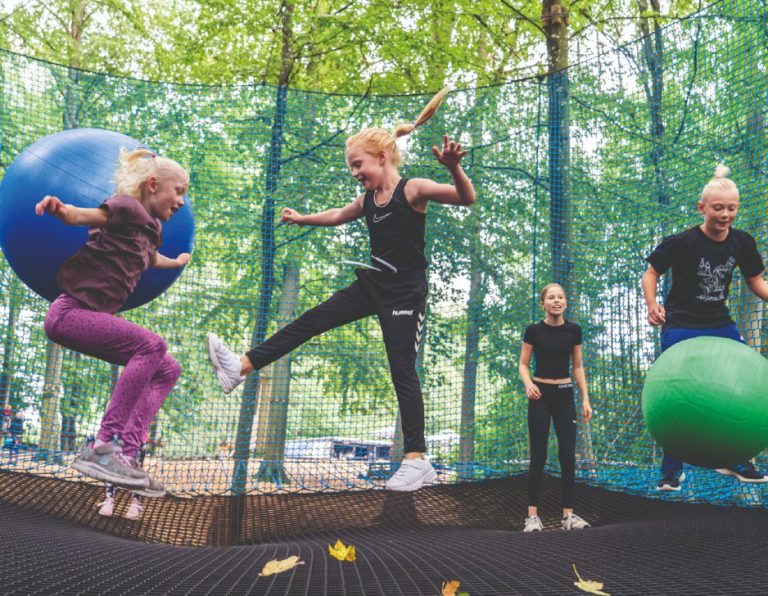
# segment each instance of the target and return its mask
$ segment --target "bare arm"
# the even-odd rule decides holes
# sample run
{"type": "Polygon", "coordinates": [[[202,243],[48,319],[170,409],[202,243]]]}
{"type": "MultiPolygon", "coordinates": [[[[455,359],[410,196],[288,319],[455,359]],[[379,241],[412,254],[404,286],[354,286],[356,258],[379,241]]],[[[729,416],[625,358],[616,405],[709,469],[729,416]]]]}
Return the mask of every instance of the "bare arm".
{"type": "Polygon", "coordinates": [[[320,226],[338,226],[360,218],[363,214],[362,199],[363,195],[359,195],[354,201],[343,207],[330,209],[314,214],[302,215],[292,209],[288,208],[283,209],[281,216],[281,221],[290,224],[320,226]]]}
{"type": "Polygon", "coordinates": [[[153,255],[150,265],[152,268],[163,269],[175,269],[185,266],[190,260],[192,256],[188,253],[181,253],[177,258],[173,259],[167,257],[163,255],[157,250],[153,255]]]}
{"type": "Polygon", "coordinates": [[[530,362],[533,350],[533,345],[525,342],[523,342],[519,362],[519,373],[521,378],[524,383],[526,389],[526,393],[529,399],[538,399],[542,396],[539,387],[533,382],[530,372],[530,362]]]}
{"type": "Polygon", "coordinates": [[[573,347],[572,356],[572,373],[576,380],[579,391],[582,397],[582,416],[585,423],[591,419],[592,413],[588,392],[585,373],[583,365],[582,349],[582,345],[577,345],[573,347]]]}
{"type": "Polygon", "coordinates": [[[745,280],[746,283],[751,292],[760,298],[764,301],[768,301],[768,284],[763,278],[761,274],[756,276],[752,277],[745,280]]]}
{"type": "Polygon", "coordinates": [[[65,204],[57,197],[48,195],[35,205],[35,213],[40,216],[46,213],[51,214],[67,225],[98,227],[105,225],[107,222],[108,214],[106,210],[99,208],[82,208],[69,204],[65,204]]]}
{"type": "Polygon", "coordinates": [[[406,187],[406,197],[416,210],[425,210],[428,202],[433,201],[444,204],[462,206],[472,205],[476,199],[476,194],[472,182],[460,166],[461,159],[468,153],[461,150],[461,145],[444,136],[444,141],[442,150],[433,145],[432,150],[439,162],[447,168],[453,180],[453,184],[441,184],[429,179],[412,179],[406,187]]]}
{"type": "Polygon", "coordinates": [[[657,286],[660,275],[650,264],[648,268],[643,274],[641,282],[643,294],[647,305],[647,319],[650,324],[656,326],[663,324],[665,321],[665,308],[657,302],[657,286]]]}

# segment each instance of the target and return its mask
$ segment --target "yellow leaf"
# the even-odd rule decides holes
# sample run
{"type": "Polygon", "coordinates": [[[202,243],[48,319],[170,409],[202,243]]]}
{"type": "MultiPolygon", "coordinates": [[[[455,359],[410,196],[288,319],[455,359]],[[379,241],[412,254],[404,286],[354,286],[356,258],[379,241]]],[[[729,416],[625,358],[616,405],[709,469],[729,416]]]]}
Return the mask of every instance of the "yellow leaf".
{"type": "Polygon", "coordinates": [[[329,545],[329,553],[335,558],[340,561],[347,561],[351,562],[355,561],[356,557],[355,547],[353,545],[345,546],[341,540],[337,540],[336,544],[333,547],[329,545]]]}
{"type": "Polygon", "coordinates": [[[457,591],[460,586],[460,582],[457,580],[451,580],[442,584],[442,596],[457,596],[457,591]]]}
{"type": "Polygon", "coordinates": [[[579,581],[573,583],[576,587],[588,593],[600,596],[610,596],[609,594],[602,591],[603,583],[595,581],[582,579],[579,574],[574,563],[573,568],[579,581]]]}
{"type": "Polygon", "coordinates": [[[299,556],[292,556],[282,560],[270,560],[265,566],[259,576],[267,576],[283,572],[291,569],[300,564],[304,564],[304,562],[299,560],[299,556]]]}

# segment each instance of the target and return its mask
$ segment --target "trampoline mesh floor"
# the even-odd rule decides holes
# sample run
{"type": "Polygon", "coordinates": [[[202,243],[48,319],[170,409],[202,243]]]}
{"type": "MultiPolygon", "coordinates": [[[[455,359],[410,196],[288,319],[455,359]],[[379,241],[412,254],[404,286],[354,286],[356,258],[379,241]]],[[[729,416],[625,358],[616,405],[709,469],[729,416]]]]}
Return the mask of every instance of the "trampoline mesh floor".
{"type": "MultiPolygon", "coordinates": [[[[54,515],[0,498],[0,594],[170,594],[403,595],[440,594],[442,581],[456,579],[470,596],[498,594],[508,595],[577,594],[573,563],[584,578],[604,582],[604,591],[611,594],[768,594],[768,512],[758,509],[741,509],[658,501],[580,485],[580,512],[596,524],[590,530],[567,532],[554,529],[556,517],[547,519],[548,531],[527,535],[519,531],[523,509],[507,509],[508,504],[524,499],[524,477],[473,484],[470,489],[486,505],[495,499],[506,506],[496,521],[474,517],[471,525],[442,525],[440,508],[434,509],[435,526],[409,518],[399,519],[403,511],[390,510],[391,519],[381,519],[374,525],[316,532],[254,545],[215,547],[183,547],[134,541],[54,515]],[[258,575],[267,561],[297,555],[305,563],[285,573],[264,578],[258,575]],[[339,562],[329,556],[327,547],[339,538],[357,547],[357,562],[339,562]]],[[[558,480],[547,477],[544,494],[558,495],[558,480]]],[[[431,497],[437,503],[442,492],[438,489],[431,497]]],[[[15,481],[7,476],[0,479],[4,483],[15,481]]],[[[364,507],[366,495],[360,495],[360,502],[364,507]]],[[[333,503],[334,495],[325,495],[333,503]]]]}

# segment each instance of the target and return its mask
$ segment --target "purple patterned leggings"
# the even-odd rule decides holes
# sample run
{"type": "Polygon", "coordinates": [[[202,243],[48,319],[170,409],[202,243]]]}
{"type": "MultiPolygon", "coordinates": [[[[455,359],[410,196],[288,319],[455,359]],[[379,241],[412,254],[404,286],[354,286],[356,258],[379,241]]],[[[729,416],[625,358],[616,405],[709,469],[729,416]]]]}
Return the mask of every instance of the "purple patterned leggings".
{"type": "Polygon", "coordinates": [[[116,383],[98,434],[99,440],[108,441],[116,434],[124,441],[124,454],[134,457],[139,446],[147,439],[149,426],[160,407],[180,376],[181,369],[177,361],[167,354],[167,345],[160,336],[142,327],[111,314],[90,310],[74,298],[62,293],[51,305],[47,313],[44,326],[47,336],[53,341],[67,348],[125,367],[116,383]]]}

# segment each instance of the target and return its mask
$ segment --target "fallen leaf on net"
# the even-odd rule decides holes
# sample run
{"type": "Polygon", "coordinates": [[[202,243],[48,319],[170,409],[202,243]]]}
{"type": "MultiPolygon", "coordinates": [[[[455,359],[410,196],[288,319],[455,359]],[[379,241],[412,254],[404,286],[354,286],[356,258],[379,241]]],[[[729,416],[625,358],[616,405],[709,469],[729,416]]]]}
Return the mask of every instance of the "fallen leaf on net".
{"type": "Polygon", "coordinates": [[[304,564],[304,562],[299,560],[299,556],[292,556],[282,560],[270,560],[265,566],[259,576],[267,576],[283,572],[291,569],[300,564],[304,564]]]}
{"type": "Polygon", "coordinates": [[[450,580],[442,584],[442,589],[441,596],[469,596],[469,594],[465,592],[459,592],[457,591],[460,586],[460,582],[457,580],[450,580]]]}
{"type": "Polygon", "coordinates": [[[351,562],[355,561],[356,557],[355,547],[353,545],[345,546],[341,540],[337,540],[336,544],[333,547],[329,545],[329,553],[335,558],[340,561],[347,561],[351,562]]]}
{"type": "Polygon", "coordinates": [[[598,596],[610,596],[609,594],[602,591],[603,583],[595,581],[582,579],[579,574],[574,563],[573,568],[579,581],[574,582],[574,586],[588,593],[597,595],[598,596]]]}

